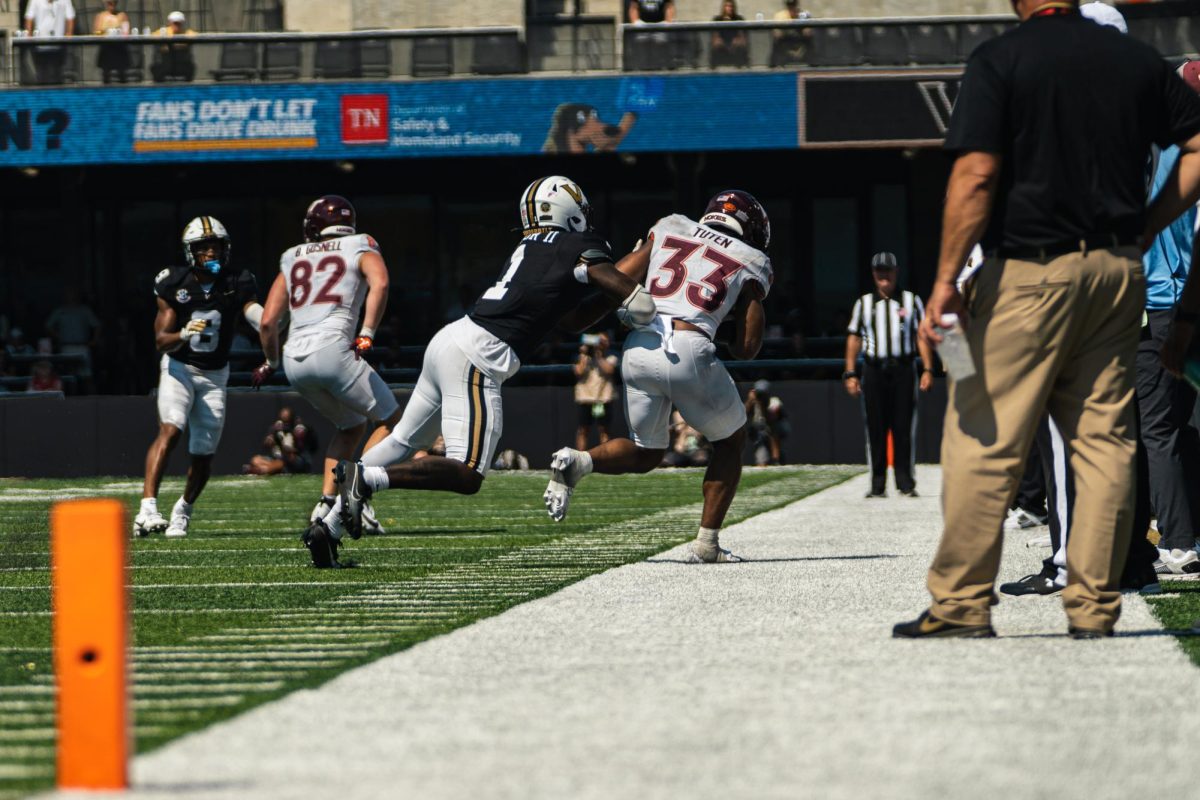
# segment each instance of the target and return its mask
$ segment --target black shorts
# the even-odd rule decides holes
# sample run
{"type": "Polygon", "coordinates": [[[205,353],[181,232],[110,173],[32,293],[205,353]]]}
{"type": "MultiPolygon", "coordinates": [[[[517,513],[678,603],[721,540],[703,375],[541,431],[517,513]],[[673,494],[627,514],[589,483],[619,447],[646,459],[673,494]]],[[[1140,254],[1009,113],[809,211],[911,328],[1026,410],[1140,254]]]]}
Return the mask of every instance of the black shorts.
{"type": "Polygon", "coordinates": [[[611,403],[598,404],[578,403],[578,421],[577,425],[580,427],[588,427],[595,424],[607,427],[610,420],[610,409],[611,403]],[[594,410],[597,406],[601,409],[601,413],[597,415],[594,410]]]}

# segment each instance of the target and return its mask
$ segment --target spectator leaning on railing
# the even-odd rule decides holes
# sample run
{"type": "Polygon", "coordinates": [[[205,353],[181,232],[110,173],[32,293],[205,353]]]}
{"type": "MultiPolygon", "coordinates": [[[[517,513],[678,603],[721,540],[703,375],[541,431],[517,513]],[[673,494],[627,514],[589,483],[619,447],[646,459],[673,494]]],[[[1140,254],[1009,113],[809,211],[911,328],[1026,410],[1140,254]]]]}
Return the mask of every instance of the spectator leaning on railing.
{"type": "MultiPolygon", "coordinates": [[[[97,59],[97,65],[101,72],[103,83],[109,83],[114,81],[123,83],[130,65],[130,52],[127,45],[114,43],[100,44],[97,59]]],[[[105,9],[95,15],[92,33],[97,36],[126,37],[130,32],[130,23],[126,12],[117,10],[117,0],[105,0],[105,9]]]]}
{"type": "MultiPolygon", "coordinates": [[[[713,30],[711,41],[710,63],[711,67],[726,66],[744,67],[748,65],[748,51],[746,34],[744,29],[734,30],[713,30]]],[[[713,22],[745,21],[743,17],[738,13],[736,0],[723,0],[720,13],[713,18],[713,22]]]]}
{"type": "MultiPolygon", "coordinates": [[[[807,28],[777,28],[773,33],[774,39],[771,61],[771,66],[775,67],[789,64],[802,63],[806,57],[808,41],[812,35],[807,28]]],[[[774,14],[773,19],[778,22],[787,22],[810,19],[809,12],[800,10],[798,0],[785,0],[783,8],[774,14]]]]}
{"type": "MultiPolygon", "coordinates": [[[[71,0],[30,0],[25,12],[25,35],[36,37],[61,37],[73,35],[74,29],[75,11],[71,0]]],[[[65,52],[61,45],[45,45],[32,48],[32,56],[37,83],[45,85],[59,84],[63,82],[63,71],[65,52]]]]}
{"type": "MultiPolygon", "coordinates": [[[[196,67],[189,43],[177,40],[163,43],[157,50],[151,68],[152,76],[155,82],[174,81],[191,82],[194,78],[196,67]]],[[[168,24],[155,32],[154,36],[171,38],[195,36],[196,32],[188,27],[185,15],[180,11],[171,11],[167,18],[168,24]]]]}
{"type": "MultiPolygon", "coordinates": [[[[633,52],[626,53],[626,60],[639,69],[663,69],[672,65],[674,58],[671,40],[665,32],[658,31],[650,33],[639,33],[632,36],[633,52]]],[[[631,0],[628,7],[628,19],[633,24],[674,22],[675,18],[675,6],[673,0],[631,0]]]]}

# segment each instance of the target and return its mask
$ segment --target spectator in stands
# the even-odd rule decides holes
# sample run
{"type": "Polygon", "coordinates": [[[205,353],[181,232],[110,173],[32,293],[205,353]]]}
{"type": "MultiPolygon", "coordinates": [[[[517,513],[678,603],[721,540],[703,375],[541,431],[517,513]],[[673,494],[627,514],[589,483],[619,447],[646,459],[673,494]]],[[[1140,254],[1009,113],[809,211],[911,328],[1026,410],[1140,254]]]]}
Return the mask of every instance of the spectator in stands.
{"type": "MultiPolygon", "coordinates": [[[[73,35],[74,29],[75,11],[71,0],[29,0],[25,13],[25,27],[26,35],[36,37],[61,37],[73,35]]],[[[58,45],[46,45],[32,48],[32,56],[36,79],[36,83],[44,85],[62,84],[63,79],[64,64],[66,53],[63,47],[58,45]]]]}
{"type": "Polygon", "coordinates": [[[31,392],[40,391],[63,391],[63,383],[49,360],[39,360],[33,364],[32,371],[27,390],[31,392]]]}
{"type": "MultiPolygon", "coordinates": [[[[771,59],[771,66],[776,67],[791,64],[804,63],[811,31],[807,28],[786,27],[773,30],[774,41],[771,59]]],[[[785,0],[783,9],[775,13],[773,20],[782,22],[810,19],[809,12],[800,10],[798,0],[785,0]]]]}
{"type": "Polygon", "coordinates": [[[619,361],[617,356],[609,352],[610,340],[607,334],[584,334],[574,369],[575,383],[574,396],[578,411],[576,450],[587,450],[590,431],[594,425],[597,429],[599,445],[606,443],[609,438],[610,411],[614,393],[613,385],[619,361]]]}
{"type": "Polygon", "coordinates": [[[26,341],[23,330],[17,326],[10,329],[7,343],[5,349],[10,356],[22,356],[33,355],[35,352],[34,348],[26,341]]]}
{"type": "Polygon", "coordinates": [[[79,360],[73,370],[80,380],[85,393],[92,392],[92,349],[97,343],[100,330],[100,322],[90,307],[83,303],[78,287],[70,286],[65,290],[64,303],[52,311],[46,321],[45,328],[54,339],[59,353],[77,356],[79,360]]]}
{"type": "MultiPolygon", "coordinates": [[[[746,33],[743,28],[731,30],[714,30],[711,37],[710,65],[714,67],[725,66],[744,67],[748,66],[748,50],[746,33]]],[[[723,0],[720,13],[712,18],[714,22],[744,21],[744,17],[738,14],[736,0],[723,0]]]]}
{"type": "Polygon", "coordinates": [[[664,456],[662,466],[674,467],[707,466],[711,457],[711,447],[702,434],[687,423],[678,410],[674,410],[671,417],[672,447],[664,456]]]}
{"type": "Polygon", "coordinates": [[[783,463],[782,442],[787,436],[790,430],[782,400],[770,393],[771,387],[770,382],[764,379],[756,382],[747,397],[745,404],[749,427],[749,439],[754,455],[755,466],[778,465],[783,463]]]}
{"type": "Polygon", "coordinates": [[[311,471],[311,458],[317,447],[316,436],[291,409],[285,406],[281,408],[277,419],[272,425],[262,444],[265,453],[252,456],[250,463],[243,466],[243,474],[267,475],[283,473],[307,473],[311,471]]]}
{"type": "Polygon", "coordinates": [[[179,40],[183,37],[195,36],[195,31],[187,27],[186,16],[177,10],[170,13],[167,18],[168,24],[155,32],[155,36],[164,37],[172,40],[159,46],[156,52],[154,61],[150,67],[154,82],[176,81],[183,82],[191,82],[194,78],[196,68],[190,44],[179,40]]]}
{"type": "MultiPolygon", "coordinates": [[[[665,32],[658,31],[653,33],[637,33],[632,37],[633,51],[626,53],[626,59],[633,69],[662,69],[674,66],[672,41],[665,32]]],[[[675,17],[675,6],[673,0],[630,0],[628,7],[628,17],[631,24],[674,22],[675,17]]]]}
{"type": "MultiPolygon", "coordinates": [[[[101,72],[103,83],[117,82],[124,83],[130,64],[130,51],[128,45],[113,43],[100,44],[97,60],[97,65],[101,72]]],[[[117,0],[105,0],[105,10],[96,14],[93,26],[93,34],[97,36],[120,37],[128,36],[130,32],[130,23],[126,12],[117,10],[117,0]]]]}

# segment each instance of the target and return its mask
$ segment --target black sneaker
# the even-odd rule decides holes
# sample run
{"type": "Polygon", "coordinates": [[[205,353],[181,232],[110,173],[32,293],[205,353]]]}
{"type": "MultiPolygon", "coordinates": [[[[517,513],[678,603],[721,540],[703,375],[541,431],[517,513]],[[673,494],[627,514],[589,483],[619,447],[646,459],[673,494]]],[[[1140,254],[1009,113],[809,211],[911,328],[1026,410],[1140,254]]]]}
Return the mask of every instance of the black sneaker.
{"type": "Polygon", "coordinates": [[[934,618],[926,610],[915,620],[895,625],[893,629],[893,638],[992,638],[997,636],[991,624],[975,625],[948,622],[934,618]]]}
{"type": "Polygon", "coordinates": [[[915,488],[905,490],[900,490],[900,494],[908,497],[915,498],[919,497],[919,495],[915,488]]]}
{"type": "Polygon", "coordinates": [[[1105,630],[1085,628],[1077,628],[1072,626],[1068,628],[1068,634],[1072,639],[1081,640],[1091,640],[1111,637],[1114,635],[1112,630],[1105,630]]]}
{"type": "Polygon", "coordinates": [[[1017,581],[1000,585],[1000,592],[1012,596],[1042,595],[1047,596],[1060,593],[1063,587],[1057,585],[1054,579],[1042,573],[1036,573],[1024,577],[1017,581]]]}
{"type": "Polygon", "coordinates": [[[314,520],[301,536],[301,540],[308,550],[314,567],[321,568],[337,568],[341,566],[337,558],[337,550],[340,545],[340,540],[334,537],[322,520],[314,520]]]}
{"type": "Polygon", "coordinates": [[[356,540],[362,536],[363,530],[362,516],[364,504],[370,499],[372,491],[363,479],[363,465],[356,461],[340,460],[334,469],[334,476],[342,502],[341,517],[343,525],[352,538],[356,540]]]}
{"type": "Polygon", "coordinates": [[[886,492],[884,491],[874,492],[876,491],[869,491],[865,496],[866,499],[886,498],[886,492]]]}

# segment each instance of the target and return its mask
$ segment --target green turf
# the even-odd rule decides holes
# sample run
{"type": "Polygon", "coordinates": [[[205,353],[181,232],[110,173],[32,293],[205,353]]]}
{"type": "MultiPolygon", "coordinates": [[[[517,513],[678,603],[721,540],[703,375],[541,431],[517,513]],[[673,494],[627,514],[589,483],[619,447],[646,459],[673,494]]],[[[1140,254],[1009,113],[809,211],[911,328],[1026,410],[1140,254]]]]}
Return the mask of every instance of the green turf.
{"type": "MultiPolygon", "coordinates": [[[[197,505],[189,536],[179,541],[156,537],[132,541],[135,735],[139,752],[299,688],[317,685],[351,668],[557,590],[592,574],[658,553],[692,537],[698,523],[700,472],[689,470],[620,477],[592,476],[576,494],[568,520],[557,525],[546,517],[541,498],[546,473],[496,473],[474,498],[421,492],[387,492],[376,498],[375,508],[389,534],[349,543],[342,557],[357,562],[356,569],[314,571],[297,537],[319,489],[314,477],[214,480],[197,505]]],[[[54,751],[47,509],[53,500],[110,493],[125,499],[132,515],[140,487],[124,479],[64,481],[0,479],[0,798],[51,785],[54,751]]],[[[859,468],[823,467],[747,470],[727,525],[847,479],[859,468]]],[[[181,488],[169,481],[161,494],[165,511],[181,488]]]]}
{"type": "Polygon", "coordinates": [[[1196,665],[1200,666],[1200,637],[1193,634],[1193,626],[1200,622],[1200,583],[1191,580],[1162,580],[1163,594],[1146,598],[1152,609],[1167,631],[1176,632],[1179,643],[1183,650],[1196,665]]]}

